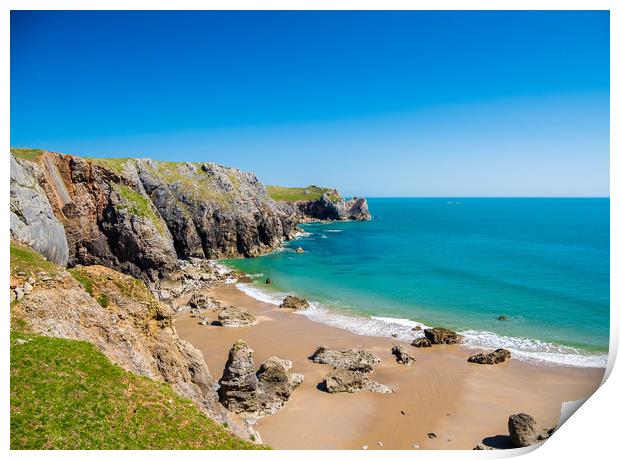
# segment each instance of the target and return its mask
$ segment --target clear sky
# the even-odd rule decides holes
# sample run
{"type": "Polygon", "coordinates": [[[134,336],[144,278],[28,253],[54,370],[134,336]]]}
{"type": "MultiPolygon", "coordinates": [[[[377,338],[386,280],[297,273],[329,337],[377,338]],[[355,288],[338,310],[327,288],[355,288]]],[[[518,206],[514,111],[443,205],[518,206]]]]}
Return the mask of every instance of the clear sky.
{"type": "Polygon", "coordinates": [[[609,12],[471,12],[11,12],[11,146],[34,147],[89,156],[135,156],[174,161],[213,161],[256,173],[267,184],[336,186],[346,195],[390,196],[609,196],[609,12]]]}

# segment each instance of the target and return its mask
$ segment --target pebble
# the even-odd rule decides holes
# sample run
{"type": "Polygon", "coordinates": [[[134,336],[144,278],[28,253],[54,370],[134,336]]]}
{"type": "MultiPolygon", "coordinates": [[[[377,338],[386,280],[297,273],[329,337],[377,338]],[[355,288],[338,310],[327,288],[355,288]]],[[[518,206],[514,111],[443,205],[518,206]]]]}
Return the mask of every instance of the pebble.
{"type": "Polygon", "coordinates": [[[435,433],[431,432],[426,435],[431,439],[434,439],[438,436],[435,433]]]}
{"type": "Polygon", "coordinates": [[[413,444],[412,448],[413,447],[415,449],[419,449],[420,446],[417,444],[413,444]]]}
{"type": "Polygon", "coordinates": [[[367,450],[368,448],[368,446],[367,445],[363,445],[362,448],[363,450],[367,450]]]}
{"type": "Polygon", "coordinates": [[[379,441],[376,443],[381,447],[383,447],[383,443],[379,441]]]}
{"type": "Polygon", "coordinates": [[[401,410],[400,412],[402,415],[406,415],[405,411],[401,410]]]}

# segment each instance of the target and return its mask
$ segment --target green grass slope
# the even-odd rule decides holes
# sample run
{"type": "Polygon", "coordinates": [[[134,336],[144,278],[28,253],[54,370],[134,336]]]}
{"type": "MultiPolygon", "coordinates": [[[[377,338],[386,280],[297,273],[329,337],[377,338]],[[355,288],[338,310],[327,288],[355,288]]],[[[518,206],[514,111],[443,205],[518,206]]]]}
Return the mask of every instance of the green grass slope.
{"type": "Polygon", "coordinates": [[[43,152],[43,149],[20,148],[10,148],[11,153],[16,157],[22,159],[30,161],[36,161],[40,157],[43,152]]]}
{"type": "Polygon", "coordinates": [[[338,197],[334,189],[325,188],[312,185],[304,188],[300,187],[286,187],[270,185],[266,187],[268,193],[273,200],[278,201],[286,201],[290,202],[299,201],[312,201],[320,199],[323,194],[327,193],[331,202],[337,201],[338,197]]]}
{"type": "MultiPolygon", "coordinates": [[[[132,374],[113,364],[89,342],[46,337],[34,334],[29,330],[27,318],[16,315],[14,311],[20,301],[14,301],[11,305],[10,375],[10,449],[260,449],[265,447],[241,440],[226,431],[224,427],[209,419],[191,401],[177,395],[168,384],[132,374]]],[[[12,276],[22,278],[42,272],[53,274],[63,270],[24,245],[12,242],[10,247],[12,276]]],[[[86,290],[93,290],[92,280],[83,277],[82,284],[86,290]]]]}
{"type": "Polygon", "coordinates": [[[114,365],[90,343],[13,332],[11,336],[11,430],[10,443],[12,449],[249,449],[260,447],[243,441],[226,432],[224,428],[207,418],[190,401],[180,397],[167,385],[129,373],[114,365]]]}

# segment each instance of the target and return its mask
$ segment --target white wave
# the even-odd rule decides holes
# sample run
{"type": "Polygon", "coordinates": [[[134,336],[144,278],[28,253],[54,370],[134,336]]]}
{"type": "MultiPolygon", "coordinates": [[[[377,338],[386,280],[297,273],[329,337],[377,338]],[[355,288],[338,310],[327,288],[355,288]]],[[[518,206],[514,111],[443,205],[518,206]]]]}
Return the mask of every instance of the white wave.
{"type": "Polygon", "coordinates": [[[557,364],[581,367],[592,367],[603,368],[607,366],[607,353],[592,354],[576,348],[564,345],[550,343],[531,338],[501,336],[492,332],[484,331],[467,330],[460,333],[465,336],[464,345],[476,348],[506,348],[510,350],[514,358],[529,361],[547,362],[557,364]]]}
{"type": "Polygon", "coordinates": [[[251,284],[237,284],[236,287],[243,292],[248,295],[262,302],[278,305],[283,301],[287,294],[278,292],[276,293],[268,292],[255,286],[251,284]]]}
{"type": "Polygon", "coordinates": [[[303,230],[302,231],[296,232],[292,235],[293,239],[307,238],[313,235],[314,234],[303,230]]]}
{"type": "Polygon", "coordinates": [[[212,264],[218,274],[225,274],[229,273],[233,270],[232,269],[224,264],[219,262],[213,262],[212,264]]]}
{"type": "MultiPolygon", "coordinates": [[[[549,343],[534,339],[522,337],[508,337],[485,331],[466,330],[458,332],[464,336],[464,347],[492,350],[499,348],[508,348],[515,359],[526,361],[550,364],[582,367],[605,368],[607,364],[608,354],[591,354],[573,347],[549,343]]],[[[334,311],[317,302],[311,301],[308,309],[296,312],[314,321],[349,331],[360,335],[396,338],[400,340],[412,340],[424,335],[422,330],[414,330],[418,325],[420,329],[428,328],[425,324],[408,319],[376,316],[365,316],[334,311]]],[[[250,284],[236,284],[237,288],[257,300],[278,306],[289,293],[277,292],[270,292],[250,284]]]]}
{"type": "Polygon", "coordinates": [[[325,232],[338,233],[343,231],[339,229],[328,229],[324,231],[327,231],[325,232]]]}

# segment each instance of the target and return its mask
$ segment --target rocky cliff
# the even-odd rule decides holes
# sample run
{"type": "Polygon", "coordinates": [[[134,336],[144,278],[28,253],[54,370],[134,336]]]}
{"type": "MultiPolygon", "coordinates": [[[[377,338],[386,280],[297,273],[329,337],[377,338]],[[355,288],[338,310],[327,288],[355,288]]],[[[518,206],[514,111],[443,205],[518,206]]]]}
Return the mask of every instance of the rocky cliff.
{"type": "Polygon", "coordinates": [[[365,199],[344,200],[337,194],[324,195],[317,199],[277,203],[253,174],[210,163],[158,162],[147,159],[90,159],[38,150],[13,149],[11,155],[11,237],[35,248],[49,259],[63,266],[99,264],[116,269],[148,282],[153,282],[177,270],[181,259],[196,258],[251,257],[270,251],[294,235],[297,223],[310,219],[340,220],[345,219],[366,219],[370,217],[365,199]]]}

